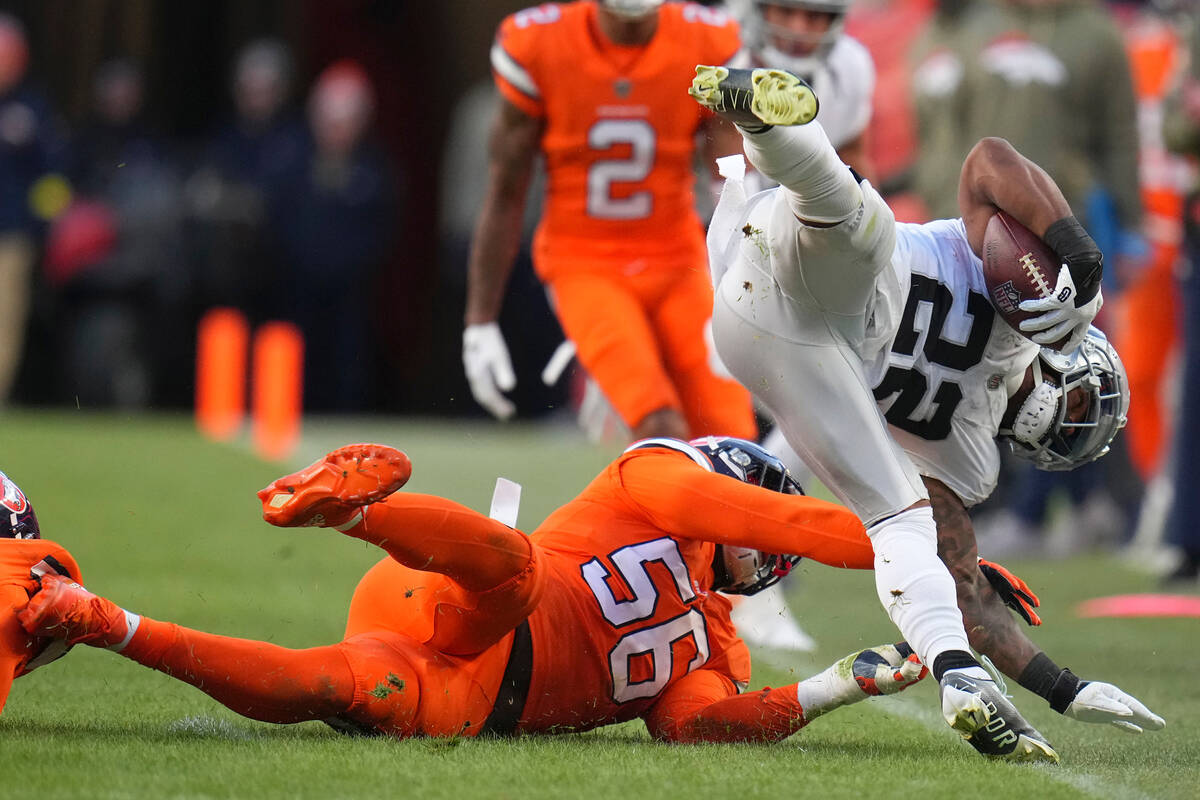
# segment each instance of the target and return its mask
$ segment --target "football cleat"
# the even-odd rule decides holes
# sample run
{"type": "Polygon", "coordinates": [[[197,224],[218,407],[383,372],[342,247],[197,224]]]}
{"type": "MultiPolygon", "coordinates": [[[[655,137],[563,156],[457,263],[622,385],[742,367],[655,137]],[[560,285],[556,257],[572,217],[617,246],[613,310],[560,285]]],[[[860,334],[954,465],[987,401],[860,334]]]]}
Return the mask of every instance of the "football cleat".
{"type": "Polygon", "coordinates": [[[120,650],[127,644],[137,626],[138,617],[128,613],[112,602],[90,592],[69,578],[50,573],[40,577],[40,588],[17,615],[18,620],[28,634],[63,639],[70,645],[83,644],[120,650]]]}
{"type": "Polygon", "coordinates": [[[402,487],[411,475],[411,462],[404,453],[388,446],[363,443],[341,447],[301,471],[279,478],[257,493],[262,504],[264,521],[279,527],[328,527],[343,528],[357,522],[361,507],[382,500],[402,487]]]}
{"type": "Polygon", "coordinates": [[[719,66],[698,65],[689,93],[697,102],[726,119],[750,131],[762,130],[773,125],[789,126],[807,124],[817,116],[819,105],[818,99],[809,85],[791,73],[776,69],[735,69],[719,66]]]}
{"type": "Polygon", "coordinates": [[[940,692],[944,719],[976,750],[987,757],[1020,762],[1045,762],[1058,763],[1059,757],[1047,740],[1025,720],[992,680],[975,678],[959,670],[950,670],[943,675],[940,692]]]}

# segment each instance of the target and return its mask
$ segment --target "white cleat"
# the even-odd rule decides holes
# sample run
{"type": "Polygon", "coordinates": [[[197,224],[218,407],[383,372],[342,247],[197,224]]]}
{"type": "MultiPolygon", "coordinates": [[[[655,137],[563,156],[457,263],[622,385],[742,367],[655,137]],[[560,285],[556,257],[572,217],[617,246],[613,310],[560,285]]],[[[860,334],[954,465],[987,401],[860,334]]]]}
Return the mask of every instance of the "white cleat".
{"type": "Polygon", "coordinates": [[[943,715],[948,724],[979,752],[987,757],[1019,762],[1043,762],[1058,763],[1059,757],[1047,740],[1022,717],[1013,705],[999,690],[993,681],[976,678],[959,670],[950,670],[944,674],[941,683],[941,698],[943,715]]]}

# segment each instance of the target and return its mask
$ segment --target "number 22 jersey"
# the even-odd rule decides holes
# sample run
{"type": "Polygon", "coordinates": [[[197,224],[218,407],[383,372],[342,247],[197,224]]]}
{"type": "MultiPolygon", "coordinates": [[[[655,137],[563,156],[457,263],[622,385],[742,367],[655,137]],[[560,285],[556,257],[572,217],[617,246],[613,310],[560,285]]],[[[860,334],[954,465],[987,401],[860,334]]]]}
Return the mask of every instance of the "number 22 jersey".
{"type": "Polygon", "coordinates": [[[703,268],[705,255],[701,222],[693,207],[695,139],[702,120],[711,115],[686,94],[697,64],[724,64],[740,47],[736,24],[725,13],[692,3],[667,3],[658,10],[658,26],[649,44],[623,47],[607,40],[598,28],[597,5],[589,1],[564,4],[546,4],[515,13],[502,22],[490,55],[496,84],[504,98],[528,115],[544,120],[541,145],[548,175],[544,215],[534,240],[534,263],[540,277],[548,282],[565,269],[594,271],[703,268]]]}
{"type": "Polygon", "coordinates": [[[892,434],[922,474],[943,482],[969,506],[979,503],[995,489],[999,469],[999,455],[995,441],[1013,381],[1021,378],[1039,348],[996,315],[987,295],[980,259],[971,251],[962,219],[944,219],[923,224],[897,223],[892,267],[902,292],[877,291],[874,305],[876,317],[896,332],[867,362],[867,376],[892,434]]]}

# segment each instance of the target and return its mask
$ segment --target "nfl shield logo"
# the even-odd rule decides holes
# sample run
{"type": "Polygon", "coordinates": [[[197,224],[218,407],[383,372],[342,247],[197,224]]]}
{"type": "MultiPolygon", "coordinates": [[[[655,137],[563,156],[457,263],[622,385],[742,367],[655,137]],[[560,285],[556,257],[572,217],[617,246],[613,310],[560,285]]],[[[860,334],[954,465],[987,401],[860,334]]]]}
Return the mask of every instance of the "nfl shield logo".
{"type": "Polygon", "coordinates": [[[1020,292],[1015,288],[1011,280],[995,287],[992,291],[992,298],[998,310],[1005,314],[1012,314],[1019,310],[1018,307],[1021,300],[1020,292]]]}
{"type": "Polygon", "coordinates": [[[615,81],[614,86],[614,91],[619,98],[624,99],[628,97],[632,89],[632,85],[630,80],[622,78],[615,81]]]}

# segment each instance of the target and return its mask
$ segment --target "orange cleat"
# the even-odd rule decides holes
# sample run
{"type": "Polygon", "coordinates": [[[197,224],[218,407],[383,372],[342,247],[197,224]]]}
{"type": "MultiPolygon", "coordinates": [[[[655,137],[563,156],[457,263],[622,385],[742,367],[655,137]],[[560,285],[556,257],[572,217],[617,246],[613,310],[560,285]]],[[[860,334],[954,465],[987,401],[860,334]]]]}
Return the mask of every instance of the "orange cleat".
{"type": "Polygon", "coordinates": [[[263,505],[263,517],[270,524],[282,527],[310,526],[343,528],[357,521],[362,506],[380,501],[403,486],[411,475],[411,462],[403,452],[387,446],[375,444],[351,444],[338,449],[301,471],[278,479],[257,493],[263,505]]]}
{"type": "Polygon", "coordinates": [[[63,639],[70,645],[83,644],[120,650],[127,643],[136,627],[137,616],[128,613],[112,602],[90,592],[70,579],[54,574],[47,574],[40,579],[41,587],[17,615],[18,620],[28,634],[63,639]]]}

